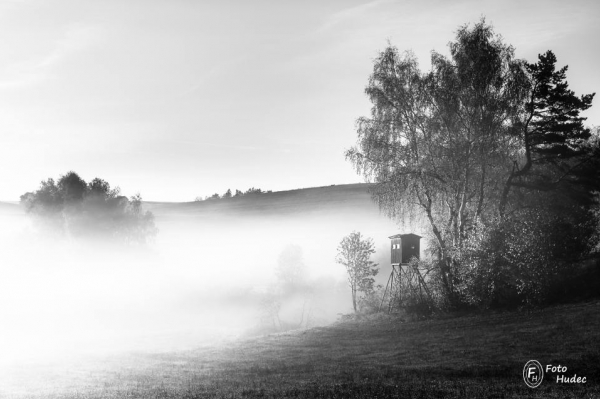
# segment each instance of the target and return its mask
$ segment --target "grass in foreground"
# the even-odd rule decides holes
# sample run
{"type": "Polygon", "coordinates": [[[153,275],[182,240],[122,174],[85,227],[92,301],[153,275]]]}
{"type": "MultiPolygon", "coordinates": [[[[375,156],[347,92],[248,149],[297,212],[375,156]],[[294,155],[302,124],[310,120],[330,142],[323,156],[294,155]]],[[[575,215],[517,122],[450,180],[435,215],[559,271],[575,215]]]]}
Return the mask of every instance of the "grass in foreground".
{"type": "Polygon", "coordinates": [[[489,397],[584,398],[600,397],[600,300],[527,312],[519,312],[407,322],[395,316],[377,315],[365,319],[340,322],[332,326],[250,339],[217,348],[207,348],[181,353],[154,355],[140,354],[107,361],[101,371],[70,370],[84,374],[76,384],[46,390],[39,396],[57,398],[287,398],[344,398],[348,397],[383,398],[471,398],[489,397]],[[529,359],[536,359],[543,365],[549,364],[567,366],[567,376],[575,375],[587,377],[587,384],[556,384],[556,374],[546,374],[540,388],[527,388],[522,379],[523,366],[529,359]]]}

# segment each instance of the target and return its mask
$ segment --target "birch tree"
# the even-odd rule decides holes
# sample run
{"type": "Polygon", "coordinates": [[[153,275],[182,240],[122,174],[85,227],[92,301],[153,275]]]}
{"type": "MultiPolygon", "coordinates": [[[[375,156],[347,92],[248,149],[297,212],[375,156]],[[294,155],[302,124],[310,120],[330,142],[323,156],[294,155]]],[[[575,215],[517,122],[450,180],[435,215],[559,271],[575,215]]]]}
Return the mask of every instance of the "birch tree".
{"type": "Polygon", "coordinates": [[[586,148],[590,130],[584,128],[579,112],[590,107],[593,95],[578,97],[568,90],[563,69],[555,71],[556,58],[550,52],[541,57],[536,65],[515,58],[514,50],[482,20],[472,28],[464,26],[458,30],[455,41],[449,44],[450,59],[433,51],[431,71],[425,73],[420,70],[415,56],[410,52],[400,53],[393,45],[385,49],[375,61],[373,71],[365,91],[373,105],[370,117],[359,118],[357,122],[358,144],[346,152],[346,156],[366,179],[376,183],[372,196],[387,215],[399,221],[414,215],[422,216],[428,223],[438,261],[439,275],[446,295],[451,302],[456,301],[458,256],[474,225],[496,218],[505,218],[510,210],[520,207],[524,196],[533,191],[558,189],[568,182],[581,183],[578,172],[590,174],[590,165],[597,156],[586,148]]]}
{"type": "Polygon", "coordinates": [[[373,240],[369,238],[363,238],[360,232],[352,232],[351,234],[343,238],[337,250],[336,262],[345,266],[348,274],[348,282],[351,289],[353,308],[356,313],[357,305],[362,296],[370,294],[373,290],[375,281],[373,277],[377,275],[378,271],[378,265],[370,260],[371,255],[375,253],[373,240]]]}

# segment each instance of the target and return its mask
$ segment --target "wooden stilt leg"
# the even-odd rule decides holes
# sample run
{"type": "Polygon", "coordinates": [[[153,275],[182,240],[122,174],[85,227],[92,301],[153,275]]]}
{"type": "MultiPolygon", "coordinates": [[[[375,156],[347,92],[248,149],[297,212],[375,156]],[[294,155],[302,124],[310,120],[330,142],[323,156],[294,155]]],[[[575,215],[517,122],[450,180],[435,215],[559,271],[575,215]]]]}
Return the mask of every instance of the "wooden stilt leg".
{"type": "MultiPolygon", "coordinates": [[[[391,273],[389,279],[388,277],[388,282],[387,282],[383,297],[382,298],[381,305],[380,303],[379,311],[381,311],[382,306],[384,302],[386,295],[388,292],[388,288],[390,285],[390,280],[392,279],[392,275],[391,273]]],[[[391,292],[390,295],[391,297],[391,292]]],[[[393,273],[393,270],[392,271],[393,273]]]]}

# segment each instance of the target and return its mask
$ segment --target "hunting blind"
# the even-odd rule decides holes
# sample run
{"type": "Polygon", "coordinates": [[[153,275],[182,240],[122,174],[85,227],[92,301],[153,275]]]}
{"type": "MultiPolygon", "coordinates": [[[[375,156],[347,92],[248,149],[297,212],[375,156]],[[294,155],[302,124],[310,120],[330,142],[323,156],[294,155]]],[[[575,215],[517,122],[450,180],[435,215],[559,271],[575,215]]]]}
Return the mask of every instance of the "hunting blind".
{"type": "Polygon", "coordinates": [[[421,236],[410,233],[408,234],[398,234],[389,237],[391,241],[391,262],[392,270],[380,305],[380,309],[384,302],[387,295],[389,294],[389,298],[388,313],[396,305],[403,306],[405,299],[409,297],[416,298],[416,296],[423,297],[423,291],[430,299],[431,297],[424,280],[416,264],[409,264],[412,258],[420,259],[420,242],[421,236]]]}
{"type": "Polygon", "coordinates": [[[420,258],[420,241],[421,237],[415,234],[410,233],[408,234],[400,234],[389,237],[391,240],[391,264],[393,265],[408,264],[413,257],[420,258]]]}

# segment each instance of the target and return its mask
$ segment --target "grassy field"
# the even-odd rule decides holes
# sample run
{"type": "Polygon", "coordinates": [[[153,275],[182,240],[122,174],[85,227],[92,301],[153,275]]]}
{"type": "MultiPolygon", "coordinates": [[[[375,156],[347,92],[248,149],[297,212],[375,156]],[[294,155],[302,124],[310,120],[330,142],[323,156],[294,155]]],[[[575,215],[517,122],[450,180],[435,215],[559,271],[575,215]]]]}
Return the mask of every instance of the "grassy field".
{"type": "MultiPolygon", "coordinates": [[[[97,361],[94,368],[82,364],[63,369],[57,368],[47,382],[39,381],[38,397],[61,398],[340,398],[351,397],[378,398],[471,398],[490,397],[585,398],[600,397],[600,300],[531,311],[497,313],[489,315],[447,316],[429,320],[409,321],[399,316],[376,315],[359,319],[347,319],[330,326],[253,338],[184,352],[117,356],[97,361]],[[543,365],[566,365],[568,377],[575,375],[588,378],[586,384],[556,384],[556,374],[547,373],[540,387],[534,389],[526,387],[522,378],[523,366],[529,359],[536,359],[543,365]]],[[[13,397],[31,396],[24,392],[13,397]]]]}

